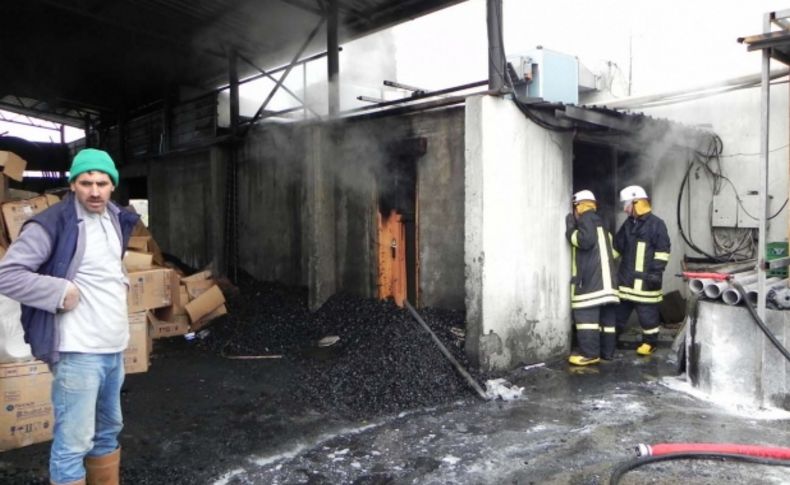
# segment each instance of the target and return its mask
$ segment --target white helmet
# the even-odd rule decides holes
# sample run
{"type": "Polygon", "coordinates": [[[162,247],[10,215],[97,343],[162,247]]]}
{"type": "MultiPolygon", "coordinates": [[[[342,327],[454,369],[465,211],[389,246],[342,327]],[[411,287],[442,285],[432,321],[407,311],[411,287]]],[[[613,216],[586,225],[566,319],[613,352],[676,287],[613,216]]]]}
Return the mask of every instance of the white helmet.
{"type": "Polygon", "coordinates": [[[620,191],[620,202],[629,202],[636,199],[648,199],[647,193],[645,191],[641,186],[636,185],[632,185],[625,188],[620,191]]]}
{"type": "Polygon", "coordinates": [[[595,202],[596,200],[594,194],[589,190],[582,190],[574,194],[573,193],[572,203],[576,204],[582,201],[591,201],[595,202]]]}

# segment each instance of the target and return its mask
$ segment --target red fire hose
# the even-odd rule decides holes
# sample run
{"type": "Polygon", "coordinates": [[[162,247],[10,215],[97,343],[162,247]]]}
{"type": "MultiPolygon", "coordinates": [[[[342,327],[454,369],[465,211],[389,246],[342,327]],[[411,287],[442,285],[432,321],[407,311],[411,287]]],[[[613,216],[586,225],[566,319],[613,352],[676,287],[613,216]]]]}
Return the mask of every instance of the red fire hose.
{"type": "Polygon", "coordinates": [[[685,279],[712,279],[718,281],[725,281],[729,280],[732,276],[731,274],[710,272],[691,272],[685,271],[681,272],[679,276],[681,276],[685,279]]]}
{"type": "Polygon", "coordinates": [[[720,453],[744,455],[767,458],[785,460],[790,460],[790,448],[726,443],[663,443],[650,445],[644,444],[638,444],[637,451],[638,456],[659,456],[674,453],[702,452],[711,453],[720,453]]]}

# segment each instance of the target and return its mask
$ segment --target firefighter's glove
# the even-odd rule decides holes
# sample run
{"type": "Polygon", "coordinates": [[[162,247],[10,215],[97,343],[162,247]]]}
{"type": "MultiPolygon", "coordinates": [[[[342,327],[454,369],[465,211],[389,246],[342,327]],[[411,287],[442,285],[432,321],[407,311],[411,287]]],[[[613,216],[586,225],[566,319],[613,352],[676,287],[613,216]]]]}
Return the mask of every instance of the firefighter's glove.
{"type": "Polygon", "coordinates": [[[576,221],[574,216],[573,213],[568,213],[566,216],[565,220],[566,226],[566,230],[568,230],[572,229],[576,227],[576,221]]]}
{"type": "Polygon", "coordinates": [[[651,284],[654,285],[661,285],[662,283],[662,275],[659,273],[647,273],[644,278],[646,282],[651,284]]]}

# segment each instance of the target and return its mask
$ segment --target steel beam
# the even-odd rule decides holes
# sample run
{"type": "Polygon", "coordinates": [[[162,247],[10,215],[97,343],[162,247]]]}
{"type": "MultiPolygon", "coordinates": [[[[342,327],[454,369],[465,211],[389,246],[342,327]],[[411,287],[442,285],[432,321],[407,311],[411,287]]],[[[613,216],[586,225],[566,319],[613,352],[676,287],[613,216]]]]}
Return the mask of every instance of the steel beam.
{"type": "Polygon", "coordinates": [[[504,49],[502,31],[503,31],[502,18],[502,0],[486,0],[487,12],[488,54],[488,63],[489,89],[493,91],[502,91],[505,86],[505,73],[506,59],[504,49]]]}
{"type": "Polygon", "coordinates": [[[243,133],[244,136],[248,133],[252,125],[256,123],[261,116],[268,104],[276,93],[279,88],[292,69],[296,60],[300,58],[307,47],[313,40],[325,21],[325,18],[322,17],[311,32],[294,57],[292,61],[285,70],[280,78],[265,100],[256,112],[252,119],[248,123],[243,133]]]}
{"type": "Polygon", "coordinates": [[[378,98],[369,97],[369,96],[360,95],[356,97],[357,100],[366,102],[375,103],[383,103],[386,101],[385,100],[378,98]]]}
{"type": "Polygon", "coordinates": [[[229,109],[230,111],[230,125],[232,135],[237,135],[239,126],[239,95],[238,62],[238,53],[234,48],[230,53],[228,60],[229,87],[230,103],[229,109]]]}
{"type": "Polygon", "coordinates": [[[421,99],[433,97],[482,86],[486,85],[489,81],[477,81],[479,82],[470,83],[449,88],[415,95],[405,98],[382,102],[375,105],[360,107],[344,111],[343,114],[351,113],[400,104],[410,102],[421,99]]]}
{"type": "MultiPolygon", "coordinates": [[[[766,308],[766,270],[764,266],[766,258],[768,199],[767,195],[770,148],[769,149],[770,127],[770,69],[771,49],[763,49],[762,53],[761,90],[761,129],[760,160],[758,181],[760,185],[758,203],[760,210],[758,224],[758,289],[757,312],[760,318],[765,322],[766,308]]],[[[766,33],[770,32],[772,15],[766,13],[763,20],[763,28],[766,33]]]]}
{"type": "MultiPolygon", "coordinates": [[[[240,58],[248,64],[257,70],[262,74],[271,80],[276,83],[278,81],[270,73],[256,65],[251,61],[242,55],[238,54],[239,58],[240,58]]],[[[302,107],[308,110],[316,116],[319,114],[317,113],[307,106],[303,99],[302,99],[292,91],[283,84],[281,85],[282,89],[292,96],[294,99],[302,105],[302,107]]]]}
{"type": "Polygon", "coordinates": [[[428,90],[421,88],[412,86],[394,81],[384,80],[383,83],[386,86],[411,91],[417,93],[423,93],[428,90]]]}
{"type": "Polygon", "coordinates": [[[338,25],[339,21],[338,14],[338,0],[329,0],[328,4],[327,21],[327,47],[328,57],[327,68],[328,90],[328,111],[330,116],[334,116],[338,114],[340,101],[339,88],[339,56],[337,48],[339,44],[338,37],[338,25]]]}

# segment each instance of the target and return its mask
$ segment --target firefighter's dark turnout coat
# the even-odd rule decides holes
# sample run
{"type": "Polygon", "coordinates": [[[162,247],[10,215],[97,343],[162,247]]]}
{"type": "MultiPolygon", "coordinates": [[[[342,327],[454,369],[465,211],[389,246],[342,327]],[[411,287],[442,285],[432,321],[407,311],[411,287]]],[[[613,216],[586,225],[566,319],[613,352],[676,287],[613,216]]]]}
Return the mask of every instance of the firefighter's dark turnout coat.
{"type": "Polygon", "coordinates": [[[572,270],[571,305],[573,309],[585,308],[619,302],[617,289],[612,247],[611,235],[605,230],[601,219],[593,209],[581,214],[576,222],[575,226],[567,227],[566,236],[572,247],[572,270]]]}
{"type": "Polygon", "coordinates": [[[662,276],[669,259],[670,251],[670,241],[665,222],[650,212],[637,218],[629,217],[619,229],[614,239],[614,249],[621,257],[618,275],[619,287],[619,295],[621,299],[641,303],[659,303],[663,300],[662,287],[662,276]]]}

